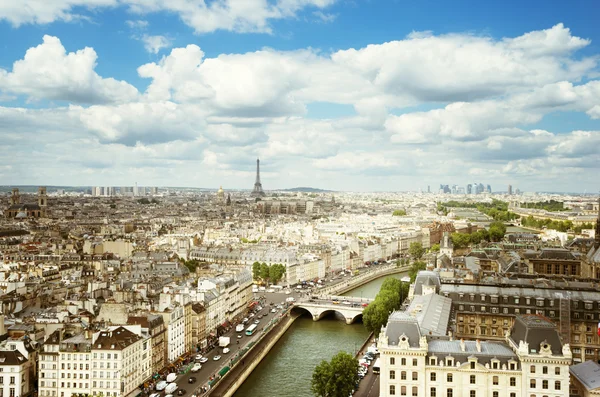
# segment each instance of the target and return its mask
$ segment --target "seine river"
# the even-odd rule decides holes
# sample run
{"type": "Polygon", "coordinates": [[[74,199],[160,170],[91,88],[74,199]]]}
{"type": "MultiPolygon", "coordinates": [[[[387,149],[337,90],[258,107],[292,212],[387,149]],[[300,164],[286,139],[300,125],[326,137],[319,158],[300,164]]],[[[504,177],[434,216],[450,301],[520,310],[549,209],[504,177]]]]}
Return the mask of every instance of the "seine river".
{"type": "MultiPolygon", "coordinates": [[[[294,323],[234,395],[236,397],[274,396],[283,397],[312,397],[310,390],[310,382],[313,370],[322,360],[328,360],[339,351],[343,350],[354,354],[369,335],[361,323],[346,325],[344,321],[334,317],[326,318],[315,322],[308,316],[297,319],[294,323]]],[[[377,294],[385,277],[381,277],[345,294],[349,296],[372,298],[377,294]]],[[[405,274],[398,274],[389,277],[401,278],[405,274]]]]}

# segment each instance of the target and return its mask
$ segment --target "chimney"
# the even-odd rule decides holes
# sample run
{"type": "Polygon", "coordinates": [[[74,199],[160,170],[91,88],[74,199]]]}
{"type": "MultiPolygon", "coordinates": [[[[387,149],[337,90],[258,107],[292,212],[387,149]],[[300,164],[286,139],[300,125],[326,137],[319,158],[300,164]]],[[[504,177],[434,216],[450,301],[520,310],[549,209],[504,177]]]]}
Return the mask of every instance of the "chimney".
{"type": "Polygon", "coordinates": [[[448,336],[450,341],[453,341],[453,335],[452,331],[448,331],[448,336]]]}
{"type": "Polygon", "coordinates": [[[464,339],[461,338],[460,343],[460,347],[462,352],[465,352],[465,348],[466,350],[464,339]]]}
{"type": "Polygon", "coordinates": [[[476,342],[476,347],[478,352],[481,352],[481,344],[479,339],[477,339],[476,342]]]}

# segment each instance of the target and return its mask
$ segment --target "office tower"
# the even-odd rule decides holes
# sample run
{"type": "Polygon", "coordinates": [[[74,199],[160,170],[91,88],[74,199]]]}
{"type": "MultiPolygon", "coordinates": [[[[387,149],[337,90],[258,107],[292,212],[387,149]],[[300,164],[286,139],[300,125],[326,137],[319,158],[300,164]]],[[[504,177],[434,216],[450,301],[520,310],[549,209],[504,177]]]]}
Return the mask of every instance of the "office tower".
{"type": "Polygon", "coordinates": [[[508,195],[512,195],[513,193],[512,189],[512,185],[509,184],[508,187],[508,195]]]}

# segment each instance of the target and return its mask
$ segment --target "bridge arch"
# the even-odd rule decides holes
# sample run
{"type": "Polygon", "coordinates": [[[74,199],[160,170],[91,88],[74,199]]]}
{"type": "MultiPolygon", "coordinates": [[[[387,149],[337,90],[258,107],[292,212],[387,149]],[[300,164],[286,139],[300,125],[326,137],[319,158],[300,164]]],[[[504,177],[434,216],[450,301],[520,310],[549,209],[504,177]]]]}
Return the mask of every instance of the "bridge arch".
{"type": "Polygon", "coordinates": [[[297,314],[302,315],[307,314],[312,317],[314,317],[314,315],[310,309],[300,306],[296,305],[292,308],[291,312],[297,314]]]}
{"type": "MultiPolygon", "coordinates": [[[[330,314],[336,314],[336,313],[341,317],[345,319],[347,319],[347,317],[341,311],[334,309],[326,309],[322,311],[317,315],[316,316],[316,320],[314,321],[317,321],[325,317],[330,314]]],[[[314,319],[315,315],[313,318],[314,319]]]]}

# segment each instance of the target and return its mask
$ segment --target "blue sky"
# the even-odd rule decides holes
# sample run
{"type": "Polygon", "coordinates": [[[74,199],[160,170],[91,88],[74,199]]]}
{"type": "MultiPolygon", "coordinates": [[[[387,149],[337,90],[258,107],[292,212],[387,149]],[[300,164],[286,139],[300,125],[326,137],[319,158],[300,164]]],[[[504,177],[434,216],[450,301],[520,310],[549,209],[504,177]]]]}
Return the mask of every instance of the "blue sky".
{"type": "Polygon", "coordinates": [[[341,190],[415,190],[441,184],[467,184],[476,179],[497,186],[511,185],[533,190],[597,191],[595,176],[600,168],[599,151],[588,150],[600,141],[600,85],[598,78],[600,32],[594,17],[599,15],[600,3],[593,1],[567,2],[391,1],[280,0],[276,2],[224,0],[212,1],[55,0],[43,7],[32,0],[23,0],[23,4],[0,0],[0,75],[0,136],[7,144],[5,153],[0,152],[0,180],[4,184],[151,185],[251,188],[253,160],[259,155],[263,162],[265,188],[311,186],[341,190]],[[15,153],[28,160],[15,162],[15,153]],[[37,145],[22,145],[34,139],[37,145]]]}

